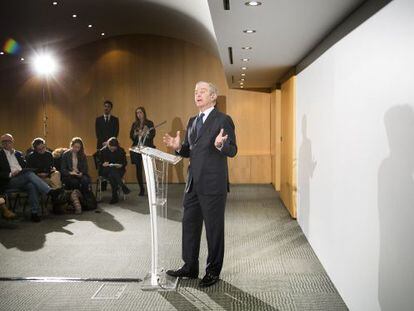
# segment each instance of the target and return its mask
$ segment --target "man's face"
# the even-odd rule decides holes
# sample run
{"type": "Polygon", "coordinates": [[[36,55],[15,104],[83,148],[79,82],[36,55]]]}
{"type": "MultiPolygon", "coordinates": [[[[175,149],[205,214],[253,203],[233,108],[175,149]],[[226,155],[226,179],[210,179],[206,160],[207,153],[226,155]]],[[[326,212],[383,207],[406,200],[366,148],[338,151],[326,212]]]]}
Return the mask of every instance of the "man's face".
{"type": "Polygon", "coordinates": [[[3,141],[2,142],[2,148],[9,151],[13,149],[13,141],[7,140],[3,141]]]}
{"type": "Polygon", "coordinates": [[[194,99],[195,97],[195,102],[196,106],[200,109],[205,108],[207,108],[211,106],[216,97],[216,95],[210,93],[209,85],[206,83],[198,83],[195,88],[194,99]]]}
{"type": "Polygon", "coordinates": [[[106,114],[110,114],[110,113],[112,109],[111,105],[107,103],[105,104],[104,105],[104,113],[106,114]]]}
{"type": "Polygon", "coordinates": [[[42,154],[44,154],[46,151],[46,145],[44,144],[40,144],[36,146],[36,152],[42,154]]]}

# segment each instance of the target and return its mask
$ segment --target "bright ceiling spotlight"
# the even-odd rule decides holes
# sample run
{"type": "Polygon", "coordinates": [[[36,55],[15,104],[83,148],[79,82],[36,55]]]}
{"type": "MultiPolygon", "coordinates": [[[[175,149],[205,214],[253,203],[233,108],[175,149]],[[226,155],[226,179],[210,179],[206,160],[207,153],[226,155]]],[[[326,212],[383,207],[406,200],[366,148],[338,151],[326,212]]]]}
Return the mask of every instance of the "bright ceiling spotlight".
{"type": "Polygon", "coordinates": [[[56,1],[52,2],[53,5],[55,6],[59,3],[56,1]]]}
{"type": "Polygon", "coordinates": [[[89,23],[88,28],[92,28],[93,26],[94,25],[90,24],[89,23]]]}
{"type": "Polygon", "coordinates": [[[244,5],[249,6],[258,6],[262,5],[262,2],[256,1],[249,1],[244,3],[246,4],[244,5]]]}
{"type": "Polygon", "coordinates": [[[103,32],[102,31],[101,36],[105,36],[105,33],[103,32]]]}
{"type": "Polygon", "coordinates": [[[77,18],[77,14],[73,14],[72,16],[73,18],[77,18]]]}
{"type": "Polygon", "coordinates": [[[242,48],[242,49],[246,50],[250,50],[253,48],[250,46],[245,46],[243,47],[242,48]]]}
{"type": "Polygon", "coordinates": [[[53,56],[49,54],[43,54],[39,55],[36,55],[34,58],[33,65],[35,70],[37,74],[45,76],[51,75],[55,73],[58,69],[58,65],[57,62],[53,56]]]}
{"type": "Polygon", "coordinates": [[[246,74],[244,73],[240,73],[242,74],[240,75],[244,77],[246,74]]]}
{"type": "Polygon", "coordinates": [[[245,33],[248,34],[256,33],[256,30],[252,29],[246,29],[242,31],[245,33]]]}
{"type": "Polygon", "coordinates": [[[240,70],[247,70],[248,68],[244,66],[240,68],[242,69],[240,70]]]}
{"type": "Polygon", "coordinates": [[[251,60],[248,58],[244,58],[240,60],[244,61],[242,62],[247,62],[251,60]]]}

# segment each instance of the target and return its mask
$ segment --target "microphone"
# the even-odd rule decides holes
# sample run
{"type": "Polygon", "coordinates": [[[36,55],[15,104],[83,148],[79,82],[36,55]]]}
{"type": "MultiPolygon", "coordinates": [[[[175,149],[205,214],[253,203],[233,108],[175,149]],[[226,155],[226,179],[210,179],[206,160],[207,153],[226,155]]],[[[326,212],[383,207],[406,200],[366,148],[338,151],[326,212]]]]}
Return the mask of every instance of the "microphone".
{"type": "Polygon", "coordinates": [[[165,124],[166,123],[168,122],[166,120],[162,122],[157,125],[150,128],[148,130],[145,134],[143,139],[142,141],[142,145],[144,145],[149,133],[150,133],[150,131],[155,129],[165,124]]]}

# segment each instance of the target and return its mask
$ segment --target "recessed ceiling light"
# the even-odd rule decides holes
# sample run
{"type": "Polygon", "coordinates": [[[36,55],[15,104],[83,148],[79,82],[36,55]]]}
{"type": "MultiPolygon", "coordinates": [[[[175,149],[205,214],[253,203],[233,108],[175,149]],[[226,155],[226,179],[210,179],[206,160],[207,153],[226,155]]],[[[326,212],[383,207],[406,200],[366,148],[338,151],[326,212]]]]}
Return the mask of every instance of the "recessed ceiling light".
{"type": "Polygon", "coordinates": [[[247,70],[247,67],[243,66],[242,68],[241,66],[241,70],[247,70]]]}
{"type": "Polygon", "coordinates": [[[245,86],[241,85],[240,88],[243,88],[245,86]]]}
{"type": "Polygon", "coordinates": [[[19,59],[22,61],[26,60],[22,57],[19,59]]]}
{"type": "Polygon", "coordinates": [[[243,78],[246,74],[245,73],[241,73],[241,75],[243,78]]]}
{"type": "Polygon", "coordinates": [[[247,30],[243,30],[243,32],[249,34],[256,33],[256,30],[250,29],[245,29],[247,30]]]}
{"type": "Polygon", "coordinates": [[[244,5],[249,6],[258,6],[262,5],[262,3],[258,1],[249,1],[244,3],[246,4],[244,5]]]}
{"type": "Polygon", "coordinates": [[[0,51],[0,55],[4,55],[4,52],[2,51],[0,51]]]}
{"type": "Polygon", "coordinates": [[[243,78],[239,80],[242,81],[242,82],[246,80],[243,78]]]}
{"type": "Polygon", "coordinates": [[[94,25],[90,24],[89,23],[88,28],[92,28],[93,26],[94,25]]]}
{"type": "Polygon", "coordinates": [[[105,33],[103,32],[102,31],[101,36],[105,36],[105,33]]]}
{"type": "Polygon", "coordinates": [[[51,3],[54,5],[55,6],[59,3],[55,1],[51,3]]]}
{"type": "Polygon", "coordinates": [[[244,58],[240,60],[244,61],[242,62],[247,62],[251,60],[248,58],[244,58]]]}
{"type": "Polygon", "coordinates": [[[242,82],[240,84],[242,87],[244,83],[242,82]]]}
{"type": "Polygon", "coordinates": [[[73,14],[72,16],[73,18],[77,18],[77,14],[73,14]]]}
{"type": "Polygon", "coordinates": [[[253,48],[250,46],[245,46],[243,47],[242,48],[242,49],[246,50],[250,50],[253,48]]]}

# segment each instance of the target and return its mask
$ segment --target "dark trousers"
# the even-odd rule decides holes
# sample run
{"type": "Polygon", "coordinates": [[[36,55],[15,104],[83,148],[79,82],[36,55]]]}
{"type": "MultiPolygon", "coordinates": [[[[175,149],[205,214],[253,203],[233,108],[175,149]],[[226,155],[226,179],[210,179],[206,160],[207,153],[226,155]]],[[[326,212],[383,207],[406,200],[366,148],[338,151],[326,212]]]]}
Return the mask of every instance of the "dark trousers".
{"type": "Polygon", "coordinates": [[[143,156],[139,155],[139,159],[137,159],[136,164],[136,174],[138,183],[141,191],[144,189],[143,180],[143,162],[142,157],[143,156]]]}
{"type": "Polygon", "coordinates": [[[207,260],[206,273],[211,273],[215,275],[219,275],[222,269],[224,253],[224,220],[225,204],[227,195],[205,195],[197,194],[195,188],[197,187],[192,187],[191,191],[185,194],[183,203],[184,211],[182,223],[182,258],[187,268],[198,271],[199,263],[198,262],[203,221],[205,225],[208,248],[208,256],[207,260]]]}
{"type": "Polygon", "coordinates": [[[113,196],[117,196],[117,189],[124,186],[122,179],[125,173],[125,169],[121,168],[109,167],[102,167],[100,170],[99,174],[104,177],[108,179],[111,185],[112,193],[113,196]]]}
{"type": "Polygon", "coordinates": [[[6,191],[15,189],[20,190],[27,191],[28,195],[28,199],[31,207],[31,212],[34,214],[38,214],[39,210],[39,193],[43,194],[47,194],[51,189],[42,179],[32,172],[25,172],[11,178],[7,186],[6,187],[6,191]]]}
{"type": "Polygon", "coordinates": [[[87,175],[82,175],[81,177],[73,176],[67,176],[63,177],[63,183],[65,184],[65,188],[69,190],[72,190],[77,189],[79,190],[84,194],[91,190],[91,180],[89,176],[87,175]]]}

